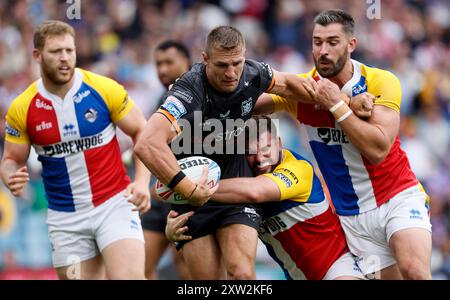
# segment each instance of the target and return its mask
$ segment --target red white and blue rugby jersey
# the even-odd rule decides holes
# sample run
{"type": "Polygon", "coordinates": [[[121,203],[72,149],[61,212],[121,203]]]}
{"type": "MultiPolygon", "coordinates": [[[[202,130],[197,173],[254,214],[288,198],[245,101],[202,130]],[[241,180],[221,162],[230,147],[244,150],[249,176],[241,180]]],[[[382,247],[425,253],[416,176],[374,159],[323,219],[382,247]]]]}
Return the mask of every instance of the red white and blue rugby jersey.
{"type": "Polygon", "coordinates": [[[259,230],[259,237],[263,242],[272,258],[281,266],[287,279],[298,279],[322,280],[334,262],[348,251],[345,236],[338,218],[332,211],[325,197],[320,181],[314,173],[312,165],[301,156],[289,150],[283,149],[283,159],[273,172],[262,175],[268,177],[276,183],[280,191],[280,202],[268,202],[261,205],[263,216],[263,220],[259,230]]]}
{"type": "Polygon", "coordinates": [[[122,162],[114,124],[126,116],[130,111],[134,104],[123,87],[111,79],[76,68],[74,75],[74,82],[72,87],[63,99],[48,92],[44,87],[41,79],[33,83],[19,96],[13,101],[6,118],[6,140],[12,143],[33,145],[43,166],[42,174],[49,208],[57,211],[72,212],[96,207],[126,188],[130,181],[122,162]]]}
{"type": "MultiPolygon", "coordinates": [[[[378,207],[405,189],[418,184],[417,180],[411,169],[406,155],[400,146],[400,141],[397,135],[389,154],[381,164],[375,165],[371,164],[349,140],[331,113],[327,110],[317,109],[314,105],[290,102],[273,94],[275,110],[287,110],[305,126],[313,153],[323,175],[330,192],[333,203],[339,215],[356,215],[378,207]]],[[[401,100],[401,88],[399,80],[390,72],[383,70],[369,67],[353,60],[354,74],[341,90],[350,96],[355,96],[361,93],[368,92],[376,96],[375,105],[382,105],[399,112],[401,100]]],[[[319,75],[314,68],[310,73],[297,75],[304,77],[311,77],[317,80],[321,80],[319,75]]]]}

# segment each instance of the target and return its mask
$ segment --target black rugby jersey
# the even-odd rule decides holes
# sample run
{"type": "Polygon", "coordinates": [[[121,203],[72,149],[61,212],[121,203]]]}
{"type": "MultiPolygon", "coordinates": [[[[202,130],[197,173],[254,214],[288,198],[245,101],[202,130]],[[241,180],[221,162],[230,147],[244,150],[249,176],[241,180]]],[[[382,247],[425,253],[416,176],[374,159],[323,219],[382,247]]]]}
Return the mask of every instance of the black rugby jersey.
{"type": "Polygon", "coordinates": [[[262,93],[267,92],[273,87],[274,83],[272,70],[269,65],[252,60],[246,60],[241,78],[235,91],[230,93],[223,93],[216,90],[209,84],[206,75],[206,66],[202,63],[197,63],[175,83],[165,96],[165,101],[157,112],[164,114],[173,124],[176,120],[181,128],[179,137],[172,142],[171,147],[178,159],[188,156],[197,155],[206,156],[217,162],[221,168],[222,172],[221,178],[226,178],[252,175],[243,154],[236,154],[238,149],[236,141],[239,141],[242,150],[242,139],[237,138],[242,134],[244,137],[244,128],[243,123],[251,117],[254,106],[258,98],[262,93]]]}

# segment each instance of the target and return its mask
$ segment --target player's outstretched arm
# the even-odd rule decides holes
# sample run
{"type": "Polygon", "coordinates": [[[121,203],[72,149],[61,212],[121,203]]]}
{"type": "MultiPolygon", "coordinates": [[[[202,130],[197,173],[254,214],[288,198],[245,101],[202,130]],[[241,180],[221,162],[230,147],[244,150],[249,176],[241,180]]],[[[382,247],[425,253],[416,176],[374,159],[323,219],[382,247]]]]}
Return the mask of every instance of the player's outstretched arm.
{"type": "MultiPolygon", "coordinates": [[[[273,70],[275,83],[274,87],[270,91],[270,93],[285,98],[286,101],[299,102],[311,104],[318,104],[314,96],[310,91],[313,87],[311,80],[312,79],[290,73],[273,70]]],[[[372,109],[373,96],[367,93],[364,93],[358,96],[351,98],[343,92],[340,92],[340,100],[344,101],[353,111],[358,117],[370,117],[372,109]]],[[[258,100],[255,107],[256,113],[254,114],[266,114],[274,112],[274,107],[270,103],[270,99],[263,93],[258,100]]]]}
{"type": "Polygon", "coordinates": [[[305,78],[296,75],[296,74],[284,72],[280,72],[273,69],[274,79],[275,83],[273,87],[270,91],[270,93],[275,94],[284,98],[290,101],[293,101],[307,103],[315,103],[313,98],[304,87],[305,78]]]}
{"type": "MultiPolygon", "coordinates": [[[[342,97],[342,99],[358,117],[363,118],[367,118],[371,116],[374,104],[375,97],[369,93],[363,93],[358,95],[351,98],[347,97],[342,97]]],[[[253,115],[267,115],[276,112],[276,109],[274,100],[270,94],[264,93],[258,98],[253,111],[253,115]]],[[[288,107],[294,105],[283,98],[279,101],[283,101],[283,105],[279,105],[279,110],[282,106],[285,111],[288,107]]]]}
{"type": "MultiPolygon", "coordinates": [[[[317,103],[312,95],[308,91],[305,86],[309,84],[309,80],[307,78],[292,73],[284,72],[280,72],[273,69],[275,85],[270,91],[270,93],[280,96],[284,98],[289,101],[306,103],[313,104],[317,103]]],[[[346,94],[342,92],[341,94],[341,98],[344,102],[349,103],[350,99],[346,94]]]]}
{"type": "Polygon", "coordinates": [[[23,191],[26,184],[29,180],[29,174],[27,169],[26,164],[30,151],[30,144],[16,144],[6,141],[5,140],[3,156],[0,167],[0,171],[2,180],[5,185],[11,192],[14,196],[19,197],[23,195],[23,191]]]}
{"type": "Polygon", "coordinates": [[[273,180],[261,175],[256,177],[244,177],[220,180],[218,189],[211,197],[215,202],[230,203],[260,203],[280,200],[281,195],[278,187],[273,180]]]}

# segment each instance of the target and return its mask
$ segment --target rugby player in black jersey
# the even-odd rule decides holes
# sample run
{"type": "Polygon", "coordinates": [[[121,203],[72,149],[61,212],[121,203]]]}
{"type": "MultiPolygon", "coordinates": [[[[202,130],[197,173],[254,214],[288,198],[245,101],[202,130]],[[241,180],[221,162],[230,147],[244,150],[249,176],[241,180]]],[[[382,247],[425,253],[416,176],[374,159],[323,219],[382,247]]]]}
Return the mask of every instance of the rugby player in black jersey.
{"type": "Polygon", "coordinates": [[[135,149],[136,154],[158,179],[186,198],[186,204],[173,206],[177,212],[196,211],[187,223],[192,240],[178,245],[182,250],[192,279],[255,279],[255,272],[254,268],[257,242],[257,229],[261,221],[259,209],[251,204],[233,205],[217,203],[207,200],[214,191],[205,184],[193,182],[184,175],[176,160],[183,157],[197,155],[209,157],[218,163],[222,171],[222,178],[253,176],[244,156],[244,145],[237,142],[244,130],[244,122],[251,117],[256,101],[261,94],[268,92],[290,99],[312,100],[302,85],[303,79],[294,74],[279,72],[264,63],[245,58],[245,43],[242,34],[235,28],[228,26],[218,26],[208,34],[203,55],[204,62],[196,64],[175,83],[165,96],[166,100],[150,119],[135,149]],[[227,121],[233,121],[227,125],[227,121]]]}

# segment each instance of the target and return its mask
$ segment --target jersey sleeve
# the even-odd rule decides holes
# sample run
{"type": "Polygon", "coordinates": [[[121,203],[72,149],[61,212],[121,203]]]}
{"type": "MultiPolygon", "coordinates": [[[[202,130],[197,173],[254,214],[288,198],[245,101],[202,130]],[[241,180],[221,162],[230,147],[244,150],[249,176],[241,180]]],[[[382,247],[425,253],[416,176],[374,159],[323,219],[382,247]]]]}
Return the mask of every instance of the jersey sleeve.
{"type": "Polygon", "coordinates": [[[5,133],[5,140],[12,143],[17,144],[30,144],[30,140],[26,129],[27,111],[28,107],[26,107],[25,103],[16,99],[10,107],[6,116],[5,133]]]}
{"type": "Polygon", "coordinates": [[[265,92],[269,92],[272,89],[275,84],[275,80],[273,74],[272,68],[267,64],[263,62],[258,62],[257,65],[261,78],[261,90],[265,92]]]}
{"type": "Polygon", "coordinates": [[[193,121],[194,113],[197,110],[202,110],[201,94],[193,87],[201,87],[204,85],[200,82],[195,82],[191,77],[190,79],[188,73],[184,76],[177,80],[169,91],[163,96],[163,103],[157,111],[159,113],[165,116],[169,120],[176,130],[178,134],[182,131],[177,122],[181,119],[185,119],[189,121],[193,121]]]}
{"type": "Polygon", "coordinates": [[[116,123],[124,118],[131,110],[135,105],[133,100],[129,97],[128,93],[123,86],[114,81],[110,81],[107,91],[107,103],[110,110],[110,115],[112,122],[116,123]]]}
{"type": "Polygon", "coordinates": [[[401,85],[399,79],[393,74],[387,71],[383,70],[377,70],[378,72],[372,76],[373,78],[368,87],[368,92],[372,94],[376,97],[374,105],[382,105],[390,108],[398,112],[400,112],[401,99],[402,95],[401,85]]]}
{"type": "Polygon", "coordinates": [[[305,202],[309,199],[313,185],[313,167],[306,161],[300,160],[295,162],[283,163],[281,164],[271,173],[261,175],[265,176],[273,180],[280,190],[280,200],[291,200],[301,202],[305,202]]]}

